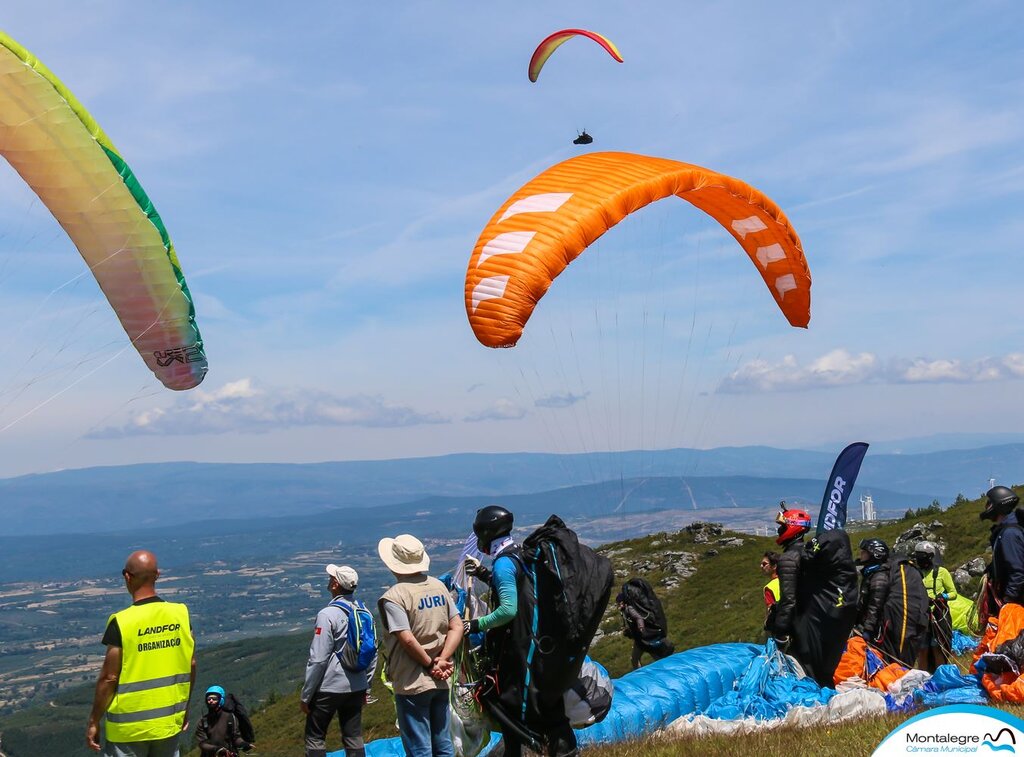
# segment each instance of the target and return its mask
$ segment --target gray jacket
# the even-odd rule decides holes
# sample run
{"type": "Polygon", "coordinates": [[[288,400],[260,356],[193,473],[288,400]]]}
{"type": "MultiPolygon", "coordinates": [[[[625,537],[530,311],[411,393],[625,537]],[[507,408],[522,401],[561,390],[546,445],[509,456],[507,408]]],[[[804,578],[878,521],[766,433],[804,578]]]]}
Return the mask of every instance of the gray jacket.
{"type": "MultiPolygon", "coordinates": [[[[376,656],[366,671],[358,672],[345,669],[340,663],[336,653],[342,650],[347,641],[348,617],[345,611],[336,606],[328,605],[317,614],[316,627],[311,644],[301,696],[301,701],[309,703],[318,692],[331,693],[343,693],[367,691],[375,673],[377,662],[376,656]]],[[[352,595],[341,595],[341,599],[352,600],[352,595]]]]}

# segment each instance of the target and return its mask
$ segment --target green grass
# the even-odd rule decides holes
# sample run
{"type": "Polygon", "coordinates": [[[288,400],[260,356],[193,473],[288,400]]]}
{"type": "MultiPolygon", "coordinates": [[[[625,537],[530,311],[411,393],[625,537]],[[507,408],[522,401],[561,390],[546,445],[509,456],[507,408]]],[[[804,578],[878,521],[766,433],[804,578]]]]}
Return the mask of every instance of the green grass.
{"type": "Polygon", "coordinates": [[[719,736],[683,739],[666,737],[654,737],[645,740],[601,747],[586,750],[587,757],[677,757],[681,755],[700,755],[710,757],[730,757],[786,754],[794,757],[806,755],[817,757],[865,757],[871,754],[886,735],[910,716],[890,716],[846,723],[824,729],[783,729],[742,736],[719,736]]]}

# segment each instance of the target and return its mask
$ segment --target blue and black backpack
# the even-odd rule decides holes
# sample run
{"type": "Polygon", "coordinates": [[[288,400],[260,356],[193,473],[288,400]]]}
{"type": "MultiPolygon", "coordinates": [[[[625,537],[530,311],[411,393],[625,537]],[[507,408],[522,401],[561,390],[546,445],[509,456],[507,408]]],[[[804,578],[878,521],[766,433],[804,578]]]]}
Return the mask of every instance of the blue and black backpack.
{"type": "Polygon", "coordinates": [[[345,611],[348,620],[346,641],[341,650],[335,653],[342,668],[354,672],[363,672],[369,668],[378,652],[378,640],[373,616],[360,600],[350,600],[338,597],[329,604],[345,611]]]}

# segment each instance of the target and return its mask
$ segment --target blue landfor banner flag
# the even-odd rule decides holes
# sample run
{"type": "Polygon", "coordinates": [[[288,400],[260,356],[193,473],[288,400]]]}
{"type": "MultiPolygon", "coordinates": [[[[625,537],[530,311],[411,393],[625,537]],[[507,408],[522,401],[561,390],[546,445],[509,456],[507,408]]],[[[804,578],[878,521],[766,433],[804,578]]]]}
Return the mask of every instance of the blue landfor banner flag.
{"type": "Polygon", "coordinates": [[[849,445],[841,452],[836,461],[826,487],[822,502],[818,520],[817,535],[824,531],[845,528],[848,500],[869,445],[864,442],[857,442],[849,445]]]}

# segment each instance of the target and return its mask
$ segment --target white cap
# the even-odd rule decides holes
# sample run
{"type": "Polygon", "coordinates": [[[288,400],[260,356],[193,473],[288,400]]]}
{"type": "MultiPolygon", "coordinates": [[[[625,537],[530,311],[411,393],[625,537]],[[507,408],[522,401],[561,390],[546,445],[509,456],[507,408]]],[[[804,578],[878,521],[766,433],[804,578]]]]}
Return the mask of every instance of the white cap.
{"type": "Polygon", "coordinates": [[[354,590],[358,583],[358,575],[355,569],[348,566],[340,566],[333,564],[326,565],[326,573],[337,581],[344,592],[350,592],[354,590]]]}

